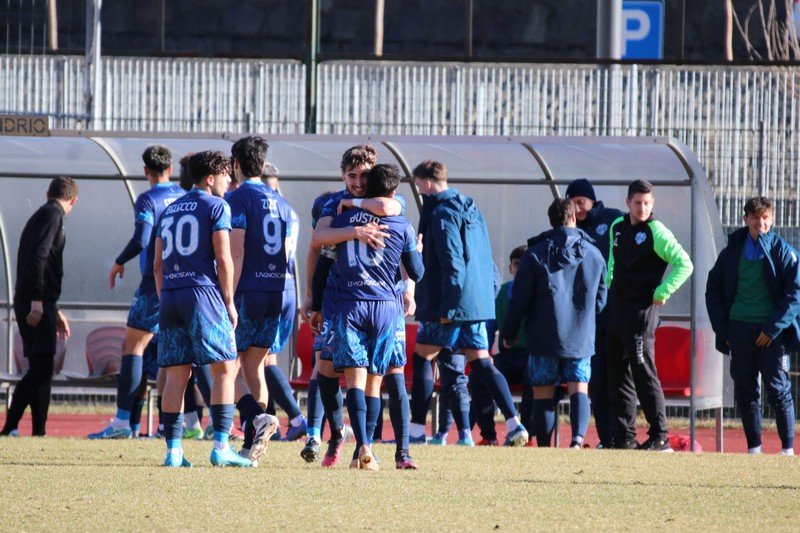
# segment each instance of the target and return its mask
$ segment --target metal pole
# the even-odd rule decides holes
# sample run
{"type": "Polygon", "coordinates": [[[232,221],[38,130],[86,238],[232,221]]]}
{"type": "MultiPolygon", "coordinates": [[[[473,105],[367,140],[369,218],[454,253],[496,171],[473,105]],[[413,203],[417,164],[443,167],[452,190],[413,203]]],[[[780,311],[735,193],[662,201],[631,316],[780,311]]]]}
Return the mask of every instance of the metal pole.
{"type": "Polygon", "coordinates": [[[473,29],[474,7],[474,0],[466,0],[465,33],[465,41],[464,45],[465,55],[467,58],[471,58],[473,54],[473,29]]]}
{"type": "Polygon", "coordinates": [[[316,113],[317,101],[316,97],[317,81],[317,68],[319,48],[320,32],[319,26],[320,20],[320,0],[310,0],[309,34],[308,55],[306,61],[307,76],[306,77],[306,104],[307,106],[306,133],[316,133],[316,113]]]}
{"type": "Polygon", "coordinates": [[[678,0],[678,23],[676,35],[676,48],[677,52],[676,59],[680,61],[684,59],[685,24],[685,0],[678,0]]]}
{"type": "Polygon", "coordinates": [[[93,97],[92,90],[92,71],[93,51],[95,27],[94,26],[94,11],[95,5],[94,0],[86,0],[86,14],[85,25],[86,29],[85,36],[85,55],[84,78],[84,106],[86,121],[84,127],[89,127],[89,121],[92,116],[92,101],[93,97]]]}
{"type": "Polygon", "coordinates": [[[762,119],[759,126],[759,145],[758,160],[759,164],[758,185],[758,192],[759,196],[766,196],[766,160],[765,156],[766,142],[765,121],[762,119]]]}
{"type": "Polygon", "coordinates": [[[48,31],[49,49],[54,51],[58,50],[58,28],[57,11],[56,0],[48,0],[48,31]]]}
{"type": "Polygon", "coordinates": [[[158,49],[161,53],[165,51],[165,8],[166,0],[160,0],[159,3],[158,35],[157,37],[158,45],[158,49]]]}
{"type": "Polygon", "coordinates": [[[621,59],[622,0],[597,0],[597,12],[596,55],[598,59],[621,59]]]}
{"type": "Polygon", "coordinates": [[[383,54],[384,30],[384,16],[385,0],[375,0],[376,4],[375,19],[375,32],[374,55],[380,58],[383,54]]]}

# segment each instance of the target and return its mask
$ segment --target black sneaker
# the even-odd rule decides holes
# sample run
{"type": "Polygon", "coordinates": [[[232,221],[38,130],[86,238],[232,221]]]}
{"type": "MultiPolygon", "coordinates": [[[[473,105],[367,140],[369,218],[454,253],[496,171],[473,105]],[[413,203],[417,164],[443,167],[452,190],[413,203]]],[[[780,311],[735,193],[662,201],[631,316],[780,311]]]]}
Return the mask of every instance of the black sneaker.
{"type": "Polygon", "coordinates": [[[630,440],[615,440],[612,444],[612,449],[632,450],[633,449],[641,449],[638,443],[634,438],[630,440]]]}
{"type": "Polygon", "coordinates": [[[307,462],[311,463],[317,461],[320,451],[320,442],[317,438],[312,436],[308,438],[306,443],[300,453],[301,457],[307,462]]]}
{"type": "Polygon", "coordinates": [[[674,451],[670,445],[669,439],[663,440],[650,438],[640,445],[637,449],[648,451],[652,451],[670,453],[674,451]]]}

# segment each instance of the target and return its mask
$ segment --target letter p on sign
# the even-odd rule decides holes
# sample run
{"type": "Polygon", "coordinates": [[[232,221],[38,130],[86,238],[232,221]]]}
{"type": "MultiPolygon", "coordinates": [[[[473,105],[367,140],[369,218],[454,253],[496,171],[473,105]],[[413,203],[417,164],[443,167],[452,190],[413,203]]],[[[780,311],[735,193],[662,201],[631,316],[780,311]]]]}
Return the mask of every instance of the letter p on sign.
{"type": "Polygon", "coordinates": [[[624,1],[622,8],[622,29],[621,42],[622,59],[661,59],[663,55],[663,28],[664,12],[663,3],[659,0],[654,1],[624,1]]]}

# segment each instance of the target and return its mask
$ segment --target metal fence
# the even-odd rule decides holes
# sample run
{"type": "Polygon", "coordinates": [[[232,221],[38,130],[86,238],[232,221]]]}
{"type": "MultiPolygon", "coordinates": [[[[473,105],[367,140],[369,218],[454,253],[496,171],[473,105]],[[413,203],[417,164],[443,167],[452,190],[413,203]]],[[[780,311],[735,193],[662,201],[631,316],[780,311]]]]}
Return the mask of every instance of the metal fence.
{"type": "Polygon", "coordinates": [[[301,133],[305,130],[306,112],[305,67],[298,61],[232,60],[152,58],[103,58],[95,79],[95,72],[87,72],[85,58],[70,56],[7,56],[0,56],[0,114],[15,113],[41,114],[51,116],[51,127],[69,129],[81,128],[112,131],[187,132],[232,131],[241,132],[301,133]]]}
{"type": "Polygon", "coordinates": [[[800,89],[797,69],[770,67],[599,65],[416,63],[360,62],[324,62],[319,68],[317,131],[324,133],[377,133],[439,135],[665,135],[677,137],[689,146],[698,157],[715,189],[723,224],[738,224],[745,199],[761,191],[777,199],[777,223],[796,226],[800,212],[798,197],[798,138],[800,119],[797,99],[800,89]]]}
{"type": "MultiPolygon", "coordinates": [[[[675,136],[695,152],[713,185],[724,226],[739,224],[744,200],[759,192],[773,197],[777,202],[776,224],[796,227],[800,221],[800,163],[798,154],[800,139],[800,71],[786,67],[505,64],[330,61],[319,64],[316,100],[316,131],[320,133],[452,135],[602,135],[675,136]]],[[[151,58],[103,58],[97,77],[87,73],[83,57],[26,56],[0,55],[0,113],[37,113],[51,115],[52,127],[134,131],[303,133],[307,117],[305,67],[298,61],[230,60],[151,58]]]]}

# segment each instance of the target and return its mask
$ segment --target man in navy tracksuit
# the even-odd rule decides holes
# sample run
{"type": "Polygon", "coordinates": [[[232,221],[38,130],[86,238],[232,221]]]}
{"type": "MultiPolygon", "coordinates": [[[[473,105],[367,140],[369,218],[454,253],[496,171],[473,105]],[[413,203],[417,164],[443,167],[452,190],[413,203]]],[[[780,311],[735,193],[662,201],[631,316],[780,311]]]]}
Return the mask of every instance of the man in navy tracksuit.
{"type": "MultiPolygon", "coordinates": [[[[606,331],[608,320],[608,306],[596,316],[595,353],[591,360],[591,379],[589,385],[589,392],[599,440],[598,447],[607,448],[611,447],[615,431],[615,418],[610,399],[608,380],[606,349],[606,331]]],[[[570,183],[566,191],[566,196],[575,204],[577,227],[590,235],[607,263],[610,250],[609,229],[616,219],[624,215],[619,209],[605,207],[602,201],[597,201],[594,188],[587,179],[577,179],[570,183]]]]}
{"type": "Polygon", "coordinates": [[[464,357],[453,353],[462,349],[475,375],[488,389],[506,419],[508,432],[505,445],[522,446],[528,441],[528,432],[520,422],[506,380],[493,365],[489,356],[486,321],[494,317],[493,264],[487,226],[480,211],[473,200],[447,187],[447,168],[442,163],[428,160],[418,165],[413,172],[415,183],[424,198],[419,227],[423,238],[423,258],[426,274],[418,286],[416,317],[419,323],[416,348],[413,358],[414,374],[412,385],[412,414],[410,432],[412,442],[425,442],[424,430],[433,384],[431,361],[436,357],[440,371],[443,395],[448,398],[459,433],[458,445],[473,446],[469,421],[469,398],[466,385],[464,357]]]}
{"type": "Polygon", "coordinates": [[[772,230],[774,207],[772,201],[764,197],[754,197],[744,205],[744,221],[746,226],[730,234],[727,246],[720,254],[708,277],[706,292],[706,304],[716,339],[716,349],[731,356],[730,373],[734,383],[734,397],[740,409],[749,453],[761,453],[761,412],[759,372],[764,381],[770,402],[776,413],[776,423],[782,446],[781,454],[794,456],[793,445],[795,420],[787,352],[797,350],[800,345],[800,325],[797,320],[800,309],[800,272],[797,253],[785,240],[772,230]]]}
{"type": "Polygon", "coordinates": [[[553,228],[528,241],[529,248],[522,260],[512,291],[512,296],[502,334],[504,346],[510,347],[513,343],[523,319],[525,323],[530,376],[533,389],[533,417],[538,447],[549,447],[555,420],[554,387],[559,381],[567,382],[570,399],[570,415],[572,426],[571,448],[582,448],[590,414],[588,387],[592,367],[591,358],[595,351],[595,316],[604,308],[606,297],[604,279],[606,271],[605,261],[586,233],[576,227],[575,207],[569,199],[554,200],[548,210],[548,217],[553,228]]]}

